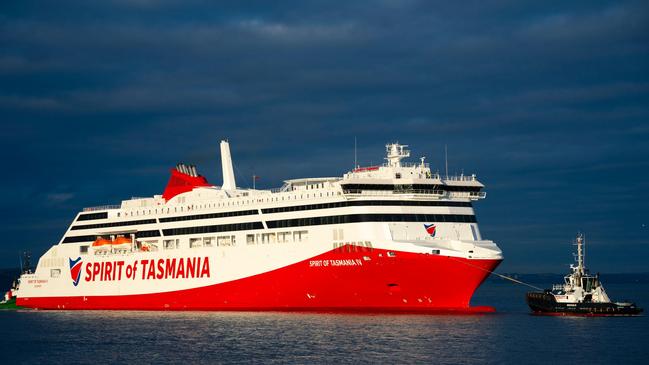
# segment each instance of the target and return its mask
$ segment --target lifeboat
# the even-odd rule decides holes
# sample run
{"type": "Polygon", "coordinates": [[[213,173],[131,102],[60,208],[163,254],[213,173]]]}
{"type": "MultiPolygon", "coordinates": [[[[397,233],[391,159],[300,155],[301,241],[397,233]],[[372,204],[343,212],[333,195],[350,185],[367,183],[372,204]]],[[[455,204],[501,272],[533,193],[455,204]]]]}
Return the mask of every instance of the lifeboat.
{"type": "Polygon", "coordinates": [[[112,243],[112,247],[116,250],[127,250],[131,249],[132,245],[132,240],[129,238],[121,236],[118,236],[112,243]]]}
{"type": "Polygon", "coordinates": [[[94,251],[98,252],[99,251],[110,251],[111,249],[112,241],[101,237],[99,237],[93,242],[92,246],[94,251]]]}

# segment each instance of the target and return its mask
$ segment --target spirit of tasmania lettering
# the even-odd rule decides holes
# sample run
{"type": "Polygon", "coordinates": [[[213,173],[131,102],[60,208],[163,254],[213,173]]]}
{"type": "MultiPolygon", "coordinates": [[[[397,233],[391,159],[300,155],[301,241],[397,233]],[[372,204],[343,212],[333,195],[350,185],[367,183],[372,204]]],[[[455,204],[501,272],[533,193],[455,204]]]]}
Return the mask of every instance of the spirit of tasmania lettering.
{"type": "Polygon", "coordinates": [[[137,260],[131,263],[127,263],[123,261],[90,262],[85,264],[85,274],[84,279],[86,282],[95,281],[117,281],[125,279],[134,280],[188,279],[189,278],[199,278],[210,277],[209,257],[178,258],[168,258],[137,260]]]}

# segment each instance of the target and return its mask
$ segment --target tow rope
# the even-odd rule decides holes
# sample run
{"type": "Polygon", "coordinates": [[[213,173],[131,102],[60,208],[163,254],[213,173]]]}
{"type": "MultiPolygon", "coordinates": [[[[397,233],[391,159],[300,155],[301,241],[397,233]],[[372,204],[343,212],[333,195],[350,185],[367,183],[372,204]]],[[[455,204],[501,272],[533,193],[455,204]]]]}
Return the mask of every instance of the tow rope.
{"type": "Polygon", "coordinates": [[[537,290],[544,291],[544,289],[516,279],[505,275],[500,274],[495,272],[467,262],[459,260],[449,256],[449,258],[453,260],[481,270],[489,273],[499,277],[503,279],[511,281],[515,283],[527,286],[533,288],[537,290]]]}

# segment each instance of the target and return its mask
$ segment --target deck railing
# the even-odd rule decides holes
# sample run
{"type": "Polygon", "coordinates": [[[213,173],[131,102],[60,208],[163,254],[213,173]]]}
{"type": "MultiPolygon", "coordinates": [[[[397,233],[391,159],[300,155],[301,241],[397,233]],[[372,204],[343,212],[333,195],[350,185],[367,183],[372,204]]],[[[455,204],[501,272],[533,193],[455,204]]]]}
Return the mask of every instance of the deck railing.
{"type": "Polygon", "coordinates": [[[349,195],[362,195],[379,196],[384,195],[407,194],[422,194],[429,195],[442,196],[446,193],[441,190],[412,189],[396,190],[373,190],[351,189],[344,189],[342,193],[349,195]]]}
{"type": "Polygon", "coordinates": [[[103,210],[120,209],[121,207],[121,205],[105,205],[101,206],[87,207],[83,208],[84,213],[85,212],[96,211],[103,210]]]}

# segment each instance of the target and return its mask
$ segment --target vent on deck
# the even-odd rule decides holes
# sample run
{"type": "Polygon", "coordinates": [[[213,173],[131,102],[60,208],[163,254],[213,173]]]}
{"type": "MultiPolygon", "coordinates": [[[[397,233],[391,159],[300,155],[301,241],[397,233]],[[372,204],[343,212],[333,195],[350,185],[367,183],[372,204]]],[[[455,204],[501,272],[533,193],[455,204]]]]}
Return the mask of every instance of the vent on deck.
{"type": "Polygon", "coordinates": [[[180,163],[176,165],[176,170],[187,175],[194,177],[198,177],[197,171],[195,165],[185,165],[184,163],[180,163]]]}

